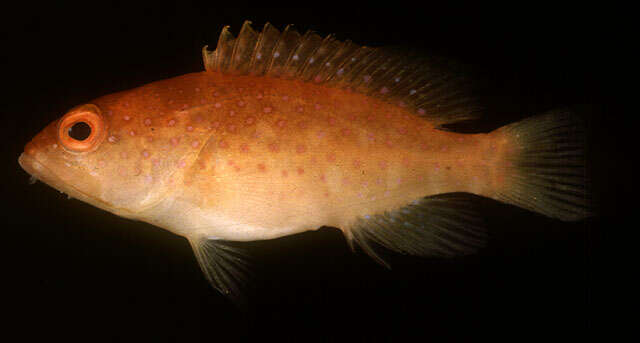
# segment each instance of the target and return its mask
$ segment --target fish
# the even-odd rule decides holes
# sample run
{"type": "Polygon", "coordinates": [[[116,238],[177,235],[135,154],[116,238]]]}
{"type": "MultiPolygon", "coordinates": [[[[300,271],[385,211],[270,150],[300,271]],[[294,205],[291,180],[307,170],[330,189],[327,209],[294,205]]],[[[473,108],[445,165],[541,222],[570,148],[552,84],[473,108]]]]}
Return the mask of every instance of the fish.
{"type": "Polygon", "coordinates": [[[261,31],[254,30],[250,21],[245,22],[236,38],[224,25],[215,49],[202,48],[204,71],[186,74],[103,96],[72,108],[37,134],[25,147],[17,162],[32,177],[74,198],[119,216],[148,223],[188,239],[204,275],[214,288],[233,299],[241,298],[248,267],[246,254],[228,242],[272,239],[329,226],[341,230],[353,251],[359,248],[385,267],[390,265],[380,254],[381,248],[405,254],[439,258],[472,254],[486,246],[488,234],[475,195],[496,200],[564,221],[579,221],[592,215],[586,173],[584,127],[570,110],[557,109],[518,121],[485,133],[464,133],[449,129],[447,125],[482,118],[484,113],[470,90],[468,79],[437,61],[381,48],[363,46],[310,31],[300,35],[291,25],[280,31],[267,22],[261,31]]]}

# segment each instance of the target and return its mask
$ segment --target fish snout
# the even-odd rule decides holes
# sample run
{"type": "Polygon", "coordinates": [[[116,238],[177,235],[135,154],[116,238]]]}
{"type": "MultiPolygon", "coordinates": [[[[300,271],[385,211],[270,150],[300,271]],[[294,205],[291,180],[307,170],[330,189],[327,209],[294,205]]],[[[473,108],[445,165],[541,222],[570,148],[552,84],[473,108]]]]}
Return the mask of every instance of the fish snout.
{"type": "Polygon", "coordinates": [[[56,122],[53,122],[40,132],[30,141],[25,145],[24,152],[27,155],[34,157],[39,153],[44,151],[47,149],[56,149],[58,146],[58,144],[55,133],[56,133],[56,122]]]}

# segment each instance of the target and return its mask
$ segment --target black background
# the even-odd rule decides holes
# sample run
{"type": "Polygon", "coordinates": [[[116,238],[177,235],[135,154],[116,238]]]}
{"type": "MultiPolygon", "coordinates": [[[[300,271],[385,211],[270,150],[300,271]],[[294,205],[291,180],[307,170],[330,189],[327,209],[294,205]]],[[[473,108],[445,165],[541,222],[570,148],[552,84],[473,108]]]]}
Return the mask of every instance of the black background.
{"type": "Polygon", "coordinates": [[[621,142],[618,138],[619,126],[611,120],[615,105],[607,99],[607,73],[617,44],[609,21],[614,15],[600,9],[592,11],[530,5],[491,8],[463,5],[447,8],[434,6],[394,8],[221,8],[213,5],[170,5],[136,6],[124,2],[93,5],[25,5],[19,9],[7,9],[2,15],[3,128],[2,163],[3,224],[6,259],[4,308],[11,318],[6,324],[24,339],[61,339],[72,341],[178,342],[280,338],[287,341],[390,340],[445,338],[574,338],[587,332],[600,315],[594,311],[600,241],[606,229],[616,227],[623,217],[623,176],[617,171],[621,142]],[[236,34],[246,18],[259,28],[268,21],[280,29],[294,23],[300,32],[310,29],[365,45],[413,48],[451,58],[470,66],[476,75],[489,81],[486,91],[487,118],[482,125],[491,128],[560,106],[571,106],[586,120],[594,195],[600,206],[597,217],[574,223],[565,223],[492,201],[482,202],[492,237],[489,246],[477,255],[445,261],[390,254],[393,270],[384,269],[361,252],[352,255],[339,230],[329,228],[270,241],[243,243],[254,258],[249,308],[242,312],[207,284],[185,239],[149,225],[120,218],[67,197],[42,183],[28,184],[28,175],[18,167],[17,159],[28,139],[68,109],[102,95],[202,69],[200,50],[204,44],[215,46],[221,27],[228,24],[236,34]]]}

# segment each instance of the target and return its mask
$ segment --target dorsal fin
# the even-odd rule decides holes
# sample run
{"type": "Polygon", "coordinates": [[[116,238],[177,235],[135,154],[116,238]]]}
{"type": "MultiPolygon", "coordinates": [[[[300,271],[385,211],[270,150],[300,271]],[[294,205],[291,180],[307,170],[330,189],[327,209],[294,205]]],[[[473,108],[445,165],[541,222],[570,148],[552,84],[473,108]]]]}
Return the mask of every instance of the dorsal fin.
{"type": "Polygon", "coordinates": [[[270,24],[266,23],[261,33],[254,31],[250,21],[245,21],[236,39],[229,31],[229,25],[223,28],[215,51],[208,51],[206,45],[202,50],[205,70],[242,75],[263,75],[291,79],[297,79],[338,88],[345,88],[379,98],[413,110],[417,114],[432,120],[437,126],[477,117],[479,107],[469,94],[470,84],[464,77],[444,68],[434,61],[405,54],[396,53],[383,49],[356,45],[350,41],[338,41],[331,34],[323,38],[310,30],[302,36],[289,25],[281,33],[270,24]]]}

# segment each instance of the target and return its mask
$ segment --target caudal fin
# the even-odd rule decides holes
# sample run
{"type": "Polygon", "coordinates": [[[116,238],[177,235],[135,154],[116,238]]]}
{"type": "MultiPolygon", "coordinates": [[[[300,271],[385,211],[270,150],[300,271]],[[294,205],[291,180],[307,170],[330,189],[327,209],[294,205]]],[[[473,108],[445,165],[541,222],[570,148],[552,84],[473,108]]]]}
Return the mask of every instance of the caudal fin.
{"type": "Polygon", "coordinates": [[[506,161],[501,165],[504,169],[504,183],[496,192],[493,197],[498,200],[565,221],[581,220],[590,214],[591,203],[587,188],[587,180],[585,164],[585,144],[586,140],[584,127],[569,111],[554,111],[525,119],[498,129],[495,133],[504,135],[510,148],[505,154],[506,161]]]}

